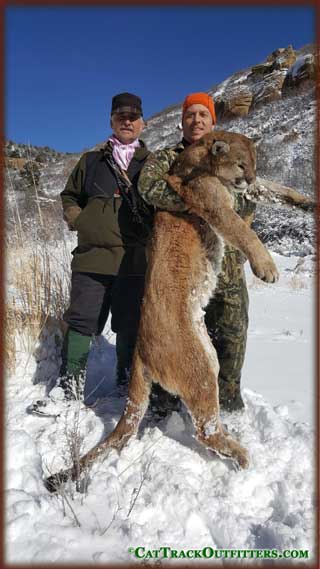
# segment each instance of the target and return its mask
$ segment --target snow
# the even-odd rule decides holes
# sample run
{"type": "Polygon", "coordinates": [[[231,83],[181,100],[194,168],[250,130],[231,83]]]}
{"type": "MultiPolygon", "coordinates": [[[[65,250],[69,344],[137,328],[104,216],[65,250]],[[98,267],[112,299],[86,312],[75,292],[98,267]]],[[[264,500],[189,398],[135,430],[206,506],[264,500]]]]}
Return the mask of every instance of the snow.
{"type": "Polygon", "coordinates": [[[282,276],[276,285],[265,285],[253,277],[246,265],[250,297],[250,323],[246,361],[243,373],[243,391],[246,407],[243,412],[221,414],[223,424],[250,452],[250,468],[238,472],[230,461],[221,459],[200,445],[195,439],[192,422],[185,409],[180,413],[175,412],[160,423],[155,423],[150,416],[144,420],[138,437],[130,442],[119,455],[113,450],[94,464],[86,481],[77,493],[74,483],[66,484],[65,496],[49,494],[43,484],[43,477],[61,467],[70,466],[70,444],[79,435],[83,453],[113,429],[125,405],[124,397],[119,397],[114,380],[115,356],[114,337],[107,323],[104,335],[95,342],[90,353],[86,394],[88,402],[102,396],[94,409],[75,403],[69,406],[58,400],[55,406],[59,416],[55,418],[41,418],[25,413],[29,403],[44,396],[46,371],[51,378],[53,342],[47,337],[40,375],[35,359],[25,352],[20,341],[17,372],[6,380],[6,562],[11,563],[52,563],[79,562],[84,563],[133,562],[137,559],[127,549],[140,546],[151,549],[168,546],[179,550],[204,547],[245,549],[264,548],[309,550],[309,557],[314,556],[315,490],[313,453],[314,449],[314,352],[313,285],[314,265],[312,257],[285,257],[273,254],[282,276]],[[39,383],[32,383],[36,372],[39,383]]]}
{"type": "Polygon", "coordinates": [[[292,256],[287,258],[274,254],[274,258],[281,271],[281,281],[272,287],[264,284],[250,274],[250,269],[246,263],[247,279],[250,286],[250,297],[249,318],[251,322],[254,317],[257,322],[256,326],[249,325],[249,343],[243,373],[243,385],[262,394],[274,405],[287,406],[293,418],[313,424],[315,407],[315,388],[313,380],[315,376],[315,319],[313,299],[314,269],[314,257],[310,256],[299,258],[292,256]]]}
{"type": "MultiPolygon", "coordinates": [[[[292,96],[285,96],[277,100],[254,107],[246,117],[221,117],[215,130],[224,130],[241,133],[257,142],[257,176],[279,182],[286,186],[294,188],[303,194],[311,196],[315,195],[316,183],[314,161],[315,151],[314,147],[316,119],[313,88],[292,91],[292,96]]],[[[260,238],[272,250],[282,254],[293,253],[307,255],[314,251],[315,231],[313,214],[287,208],[267,207],[259,205],[255,217],[254,228],[260,238]]],[[[181,139],[181,131],[178,127],[181,120],[181,105],[169,112],[165,111],[148,121],[148,125],[144,131],[143,138],[152,151],[172,146],[181,139]]],[[[248,70],[240,75],[233,75],[209,92],[217,103],[220,98],[228,100],[232,93],[244,89],[253,90],[249,80],[245,80],[248,70]]],[[[281,70],[280,75],[287,71],[281,70]]]]}

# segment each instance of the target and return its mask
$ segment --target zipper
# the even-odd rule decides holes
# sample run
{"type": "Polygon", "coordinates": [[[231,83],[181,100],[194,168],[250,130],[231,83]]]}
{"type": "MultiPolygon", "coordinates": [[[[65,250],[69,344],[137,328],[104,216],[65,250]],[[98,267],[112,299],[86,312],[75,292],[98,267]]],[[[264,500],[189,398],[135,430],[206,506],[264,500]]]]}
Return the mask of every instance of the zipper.
{"type": "Polygon", "coordinates": [[[105,195],[105,193],[103,189],[95,182],[92,184],[97,188],[105,195]]]}
{"type": "Polygon", "coordinates": [[[95,182],[93,182],[93,184],[98,190],[102,192],[101,196],[94,196],[93,197],[94,200],[94,197],[103,197],[107,199],[110,199],[112,197],[116,199],[116,198],[121,197],[120,193],[119,195],[107,196],[103,189],[95,182]]]}

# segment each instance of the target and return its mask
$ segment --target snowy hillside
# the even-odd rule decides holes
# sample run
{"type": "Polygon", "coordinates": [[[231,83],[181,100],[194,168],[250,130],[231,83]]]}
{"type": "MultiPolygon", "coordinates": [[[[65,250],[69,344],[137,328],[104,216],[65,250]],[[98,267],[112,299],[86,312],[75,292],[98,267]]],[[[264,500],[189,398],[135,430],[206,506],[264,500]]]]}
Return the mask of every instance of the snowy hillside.
{"type": "MultiPolygon", "coordinates": [[[[270,62],[238,72],[209,91],[216,103],[217,117],[217,129],[241,133],[256,141],[257,147],[257,175],[291,186],[304,194],[314,195],[316,174],[315,165],[316,107],[313,76],[314,70],[313,46],[308,46],[294,55],[290,49],[281,62],[281,54],[277,56],[277,51],[270,55],[270,62]]],[[[284,254],[310,254],[314,248],[314,224],[312,215],[290,210],[259,206],[255,219],[254,227],[262,241],[275,251],[284,254]]],[[[143,138],[152,150],[176,144],[181,138],[181,103],[149,119],[143,138]]],[[[202,89],[195,86],[194,91],[202,89]]]]}
{"type": "MultiPolygon", "coordinates": [[[[59,194],[80,154],[61,154],[52,149],[28,146],[6,141],[6,215],[8,244],[6,270],[6,321],[5,332],[6,380],[5,542],[7,562],[40,564],[73,562],[98,565],[111,562],[178,563],[184,559],[136,558],[131,548],[142,547],[145,551],[168,547],[179,550],[201,549],[274,550],[274,555],[283,555],[284,550],[294,550],[290,563],[298,563],[300,549],[307,564],[315,560],[315,396],[314,373],[315,331],[314,312],[315,267],[313,214],[285,208],[258,209],[254,227],[270,249],[281,274],[279,282],[269,286],[255,278],[246,262],[250,301],[248,345],[242,380],[245,410],[234,413],[222,413],[223,424],[250,452],[250,468],[238,472],[229,460],[223,460],[201,447],[194,437],[193,425],[185,408],[158,422],[147,412],[138,435],[119,455],[114,450],[94,465],[86,477],[77,484],[70,483],[57,495],[48,494],[42,479],[59,469],[71,465],[74,454],[88,450],[115,427],[126,403],[115,382],[115,338],[108,323],[102,336],[95,339],[90,353],[86,389],[86,405],[59,400],[59,388],[52,391],[45,418],[26,412],[32,401],[42,399],[55,384],[60,368],[62,333],[58,324],[69,298],[71,250],[76,246],[76,232],[70,234],[62,217],[59,194]]],[[[290,47],[274,51],[264,62],[233,75],[211,89],[216,105],[219,128],[243,133],[257,141],[258,175],[282,182],[312,196],[315,182],[314,153],[315,108],[314,83],[314,46],[296,52],[290,47]]],[[[152,150],[173,144],[181,138],[181,102],[150,118],[143,137],[152,150]]],[[[243,564],[244,554],[232,561],[243,564]]],[[[201,86],[190,85],[190,91],[201,90],[201,86]]],[[[256,556],[247,563],[256,566],[256,556]]],[[[222,563],[221,555],[211,562],[222,563]]]]}
{"type": "Polygon", "coordinates": [[[193,437],[193,427],[185,409],[156,424],[149,414],[144,421],[138,436],[119,455],[114,451],[94,465],[80,493],[75,491],[75,484],[67,485],[64,496],[49,495],[43,484],[43,477],[70,463],[71,441],[80,436],[83,450],[87,450],[115,426],[124,405],[124,397],[119,398],[114,381],[114,338],[108,327],[91,351],[86,391],[88,402],[104,396],[94,410],[75,403],[68,408],[59,401],[51,406],[52,418],[35,417],[26,413],[26,405],[45,394],[46,382],[57,362],[57,332],[53,330],[38,347],[37,361],[23,350],[22,337],[16,373],[7,380],[7,425],[6,496],[7,511],[6,556],[9,563],[61,563],[68,562],[105,563],[115,561],[129,562],[140,561],[128,550],[139,546],[154,550],[166,546],[176,549],[262,549],[308,551],[309,559],[314,555],[315,489],[314,477],[313,292],[314,258],[273,256],[281,271],[280,280],[276,285],[266,285],[257,281],[247,267],[247,273],[251,303],[248,348],[243,380],[246,409],[242,412],[222,414],[223,423],[249,449],[251,465],[247,471],[236,471],[230,462],[222,460],[202,448],[193,437]],[[39,383],[33,385],[35,375],[39,383]]]}
{"type": "MultiPolygon", "coordinates": [[[[315,115],[316,111],[315,88],[315,46],[309,45],[297,52],[290,46],[273,51],[265,62],[234,74],[209,91],[215,101],[218,121],[217,128],[239,132],[257,141],[257,175],[281,182],[309,195],[313,195],[315,190],[315,115]]],[[[43,225],[47,226],[45,233],[46,239],[65,235],[65,225],[62,220],[61,206],[59,196],[70,173],[80,154],[62,154],[51,149],[20,145],[8,140],[5,147],[6,159],[6,186],[8,235],[12,235],[18,212],[23,223],[31,233],[35,233],[35,213],[39,208],[44,210],[43,225]]],[[[314,249],[314,224],[312,215],[286,209],[267,209],[259,206],[254,226],[260,237],[273,250],[283,254],[311,254],[314,249]]],[[[147,120],[147,126],[142,136],[151,150],[174,144],[181,139],[181,102],[163,110],[147,120]]],[[[190,84],[190,91],[201,91],[203,86],[190,84]]],[[[101,147],[102,140],[95,147],[101,147]]]]}

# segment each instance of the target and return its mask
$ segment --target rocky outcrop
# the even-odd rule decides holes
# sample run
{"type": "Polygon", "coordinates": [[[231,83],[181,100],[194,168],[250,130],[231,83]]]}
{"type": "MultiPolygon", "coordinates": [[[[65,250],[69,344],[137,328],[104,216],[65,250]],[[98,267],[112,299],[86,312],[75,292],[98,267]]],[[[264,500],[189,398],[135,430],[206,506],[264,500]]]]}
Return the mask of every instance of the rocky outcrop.
{"type": "Polygon", "coordinates": [[[33,146],[29,144],[19,144],[9,140],[6,141],[4,149],[6,158],[9,159],[18,159],[33,160],[40,163],[56,162],[67,155],[71,155],[71,153],[65,153],[59,152],[47,146],[41,147],[37,146],[33,146]]]}
{"type": "Polygon", "coordinates": [[[287,94],[288,90],[296,88],[308,81],[310,85],[315,82],[316,70],[315,56],[311,53],[301,55],[290,45],[285,48],[280,48],[272,52],[263,63],[253,66],[241,74],[237,74],[220,85],[216,93],[212,92],[216,104],[217,118],[225,120],[246,116],[257,107],[280,99],[287,94]]]}
{"type": "MultiPolygon", "coordinates": [[[[278,49],[270,54],[263,63],[237,72],[209,91],[215,102],[217,118],[217,128],[242,133],[257,142],[257,169],[258,175],[295,188],[304,194],[312,195],[315,187],[315,149],[314,145],[316,125],[315,79],[316,67],[314,46],[310,45],[296,51],[290,46],[278,49]]],[[[6,167],[6,218],[9,236],[10,230],[10,220],[14,220],[14,212],[18,209],[21,222],[31,228],[34,223],[38,206],[44,213],[46,238],[60,238],[69,231],[63,221],[59,195],[80,154],[60,153],[49,148],[17,144],[9,140],[5,145],[6,167]]],[[[255,227],[261,237],[273,250],[284,253],[308,254],[314,250],[314,226],[312,214],[284,209],[259,207],[255,219],[255,227]]],[[[142,136],[151,151],[176,144],[181,138],[181,102],[161,111],[149,119],[142,136]]]]}
{"type": "Polygon", "coordinates": [[[295,63],[296,59],[296,52],[290,44],[287,48],[280,48],[276,50],[269,55],[264,63],[253,66],[249,75],[250,78],[254,78],[263,75],[269,74],[276,70],[287,69],[291,67],[295,63]]]}
{"type": "Polygon", "coordinates": [[[23,158],[5,158],[5,167],[10,169],[17,170],[21,170],[24,166],[27,161],[27,159],[23,158]]]}
{"type": "Polygon", "coordinates": [[[280,99],[282,96],[282,88],[285,78],[285,73],[281,70],[275,70],[270,73],[265,75],[263,78],[263,80],[255,82],[252,87],[253,99],[252,106],[255,107],[258,105],[265,104],[280,99]]]}
{"type": "MultiPolygon", "coordinates": [[[[258,175],[295,188],[303,194],[314,195],[316,178],[315,157],[316,104],[315,95],[315,63],[314,46],[310,45],[296,51],[291,47],[275,50],[263,63],[235,73],[209,91],[215,102],[217,118],[217,128],[234,132],[240,132],[257,142],[257,169],[258,175]]],[[[315,233],[313,214],[295,210],[263,207],[259,205],[255,218],[255,229],[272,250],[287,254],[308,254],[314,251],[315,233]]],[[[152,150],[175,144],[181,137],[181,103],[148,119],[148,125],[143,134],[143,138],[152,150]]]]}
{"type": "Polygon", "coordinates": [[[248,89],[243,89],[235,93],[230,94],[229,98],[225,101],[224,112],[224,117],[229,118],[236,116],[242,117],[247,115],[251,107],[253,96],[248,89]]]}
{"type": "Polygon", "coordinates": [[[314,54],[307,54],[299,57],[295,62],[289,69],[284,82],[283,91],[285,92],[299,87],[303,84],[308,83],[314,83],[316,79],[316,60],[314,54]]]}
{"type": "Polygon", "coordinates": [[[231,119],[235,117],[243,117],[247,115],[251,107],[253,97],[249,90],[245,88],[239,88],[233,92],[229,91],[228,93],[228,97],[223,98],[217,97],[215,99],[215,109],[218,122],[225,119],[231,119]]]}

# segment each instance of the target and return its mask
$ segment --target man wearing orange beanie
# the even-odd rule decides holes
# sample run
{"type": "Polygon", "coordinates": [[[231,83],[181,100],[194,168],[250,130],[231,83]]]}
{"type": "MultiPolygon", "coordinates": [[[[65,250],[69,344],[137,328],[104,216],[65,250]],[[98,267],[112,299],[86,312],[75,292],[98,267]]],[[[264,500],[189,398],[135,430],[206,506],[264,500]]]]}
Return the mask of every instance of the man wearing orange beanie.
{"type": "Polygon", "coordinates": [[[195,93],[188,95],[184,101],[182,111],[183,119],[188,109],[190,113],[192,110],[190,112],[190,107],[194,105],[201,105],[205,107],[209,112],[211,116],[213,125],[217,124],[216,123],[216,117],[214,103],[212,97],[205,93],[199,92],[201,93],[195,93]]]}
{"type": "MultiPolygon", "coordinates": [[[[244,360],[247,336],[248,318],[248,296],[243,265],[244,260],[241,253],[226,244],[222,268],[215,294],[206,308],[205,321],[208,333],[218,354],[220,366],[219,377],[219,396],[221,408],[231,411],[237,410],[244,407],[240,389],[241,372],[244,360]]],[[[171,188],[163,178],[177,157],[186,147],[212,131],[216,123],[216,117],[214,103],[211,96],[201,92],[188,95],[184,101],[182,109],[183,140],[176,145],[156,152],[149,157],[141,171],[138,187],[139,192],[147,203],[161,209],[178,212],[183,212],[187,209],[182,199],[171,188]]],[[[235,209],[242,218],[252,215],[255,206],[239,195],[235,194],[235,209]]]]}

